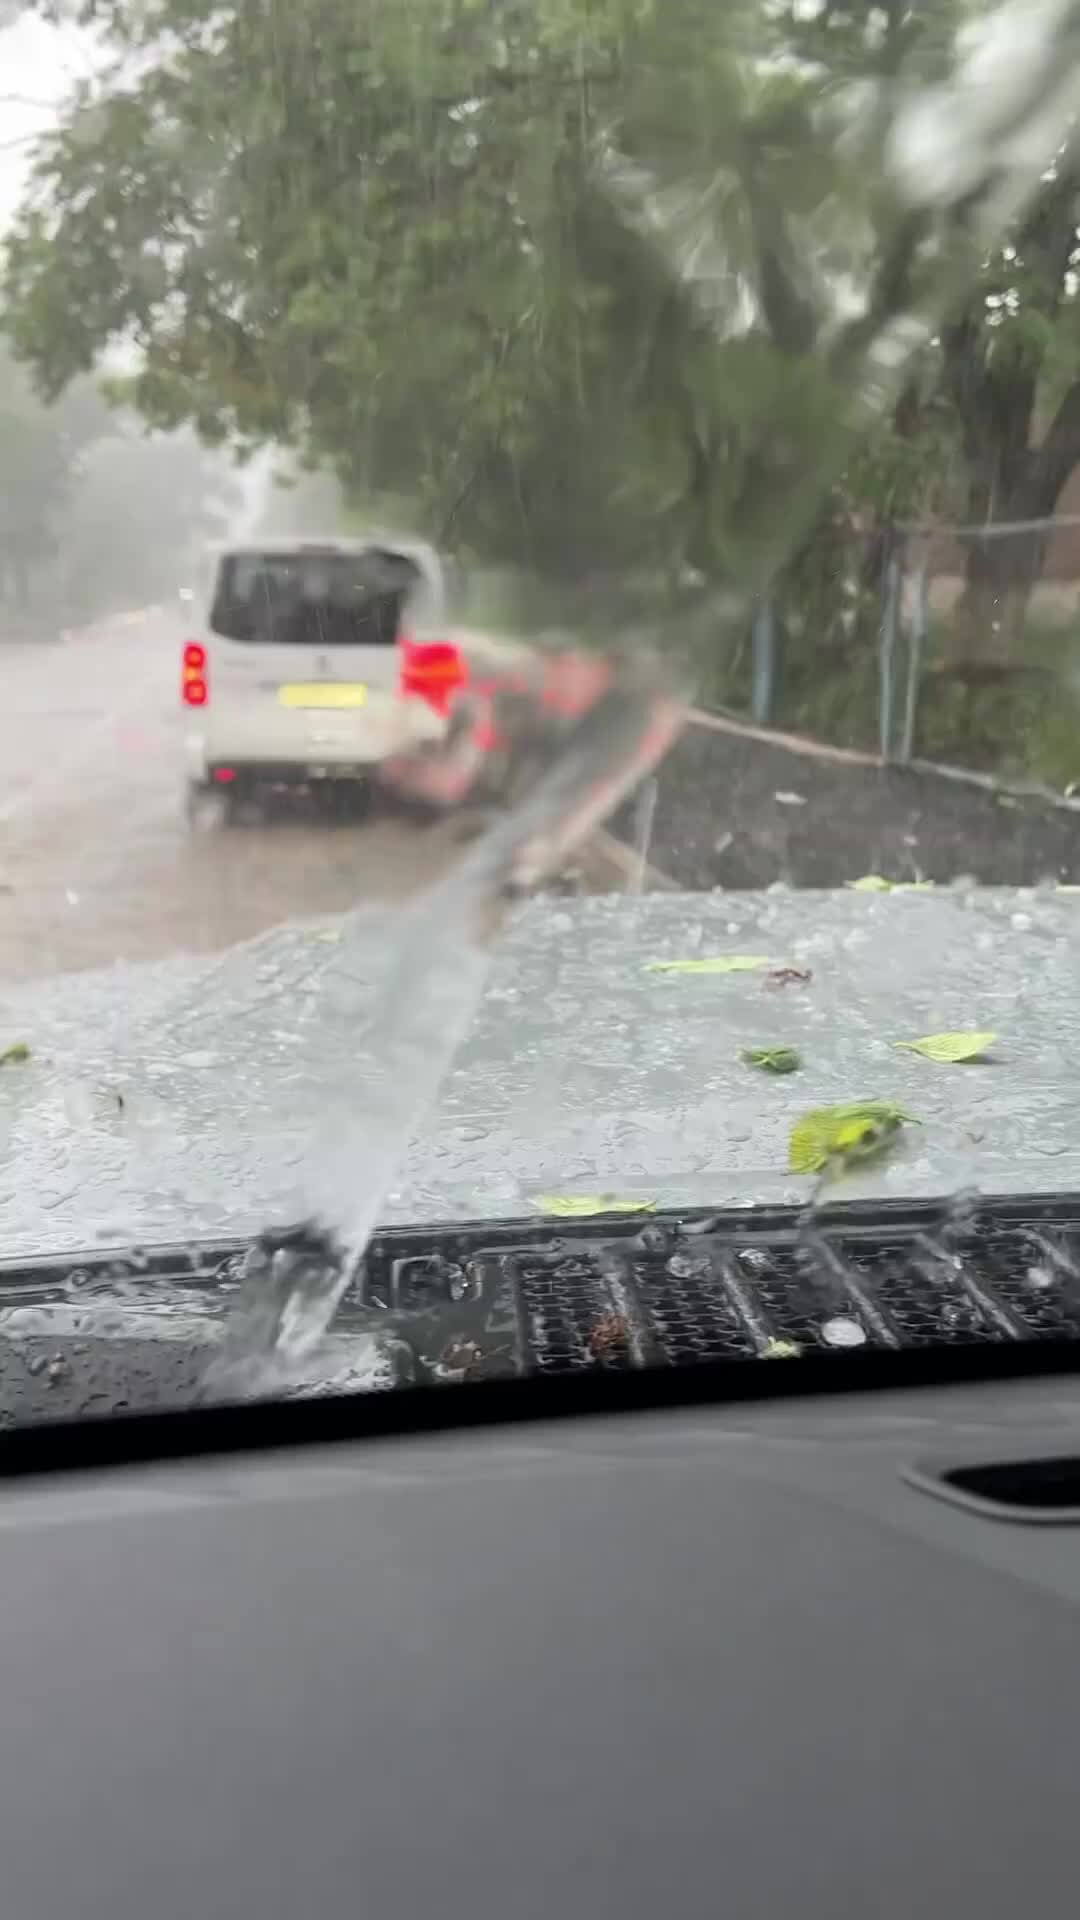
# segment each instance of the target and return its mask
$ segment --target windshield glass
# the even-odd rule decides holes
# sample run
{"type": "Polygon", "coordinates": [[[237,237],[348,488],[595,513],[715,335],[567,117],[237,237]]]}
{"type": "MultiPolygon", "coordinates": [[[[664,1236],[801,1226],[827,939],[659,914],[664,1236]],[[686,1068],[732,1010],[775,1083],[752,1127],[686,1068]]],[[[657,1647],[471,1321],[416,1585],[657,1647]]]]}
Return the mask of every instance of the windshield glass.
{"type": "Polygon", "coordinates": [[[1079,1332],[1074,1000],[1080,857],[1080,17],[1068,0],[245,0],[0,0],[0,1422],[236,1393],[304,1393],[470,1376],[1079,1332]]]}
{"type": "Polygon", "coordinates": [[[393,646],[402,630],[407,601],[422,579],[419,566],[407,556],[382,549],[362,549],[353,555],[302,551],[227,553],[219,560],[208,622],[211,633],[227,640],[274,645],[362,645],[393,646]]]}

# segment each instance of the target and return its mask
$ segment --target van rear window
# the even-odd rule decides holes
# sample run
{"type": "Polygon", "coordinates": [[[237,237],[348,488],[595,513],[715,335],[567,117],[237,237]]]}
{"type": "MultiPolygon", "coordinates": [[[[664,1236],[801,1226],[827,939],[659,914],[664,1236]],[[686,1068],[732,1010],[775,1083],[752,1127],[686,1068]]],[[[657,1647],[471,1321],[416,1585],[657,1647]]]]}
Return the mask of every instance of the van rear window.
{"type": "Polygon", "coordinates": [[[423,578],[420,567],[404,553],[374,547],[355,553],[300,551],[293,553],[243,552],[225,556],[219,564],[209,624],[214,633],[229,640],[256,644],[393,646],[397,638],[407,598],[423,578]]]}

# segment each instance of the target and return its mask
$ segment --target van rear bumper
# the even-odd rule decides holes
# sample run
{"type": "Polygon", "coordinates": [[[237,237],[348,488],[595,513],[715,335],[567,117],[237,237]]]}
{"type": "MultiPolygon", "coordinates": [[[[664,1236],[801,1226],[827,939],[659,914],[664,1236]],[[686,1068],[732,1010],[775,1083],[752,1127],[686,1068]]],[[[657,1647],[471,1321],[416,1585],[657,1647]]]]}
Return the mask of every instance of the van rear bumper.
{"type": "Polygon", "coordinates": [[[288,716],[292,724],[251,722],[247,716],[215,716],[185,736],[186,778],[197,785],[206,782],[218,766],[261,777],[295,781],[326,777],[351,778],[372,771],[387,759],[442,739],[447,723],[424,701],[414,698],[388,701],[375,724],[353,725],[341,715],[314,716],[306,725],[296,724],[296,716],[288,716]]]}
{"type": "Polygon", "coordinates": [[[193,753],[188,757],[186,775],[188,786],[208,789],[218,786],[235,791],[266,789],[303,788],[333,782],[360,784],[372,778],[380,763],[342,760],[326,762],[287,760],[210,757],[193,753]]]}

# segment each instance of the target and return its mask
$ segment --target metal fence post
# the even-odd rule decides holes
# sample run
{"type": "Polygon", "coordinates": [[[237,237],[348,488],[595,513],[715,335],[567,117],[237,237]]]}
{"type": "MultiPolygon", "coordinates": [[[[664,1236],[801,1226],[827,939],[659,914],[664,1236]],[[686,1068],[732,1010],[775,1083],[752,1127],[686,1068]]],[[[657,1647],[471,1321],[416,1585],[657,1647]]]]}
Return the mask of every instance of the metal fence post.
{"type": "Polygon", "coordinates": [[[879,638],[879,749],[882,760],[888,763],[892,758],[895,704],[895,659],[897,632],[900,573],[899,554],[894,550],[890,555],[885,570],[882,614],[879,638]]]}
{"type": "Polygon", "coordinates": [[[751,663],[752,684],[751,693],[751,711],[754,724],[766,725],[772,719],[776,690],[777,666],[777,627],[774,604],[769,599],[755,604],[752,620],[751,639],[752,656],[751,663]]]}
{"type": "Polygon", "coordinates": [[[928,593],[929,559],[924,550],[916,576],[913,610],[907,636],[907,669],[903,723],[899,758],[903,764],[909,763],[913,755],[916,715],[922,666],[929,626],[928,593]]]}

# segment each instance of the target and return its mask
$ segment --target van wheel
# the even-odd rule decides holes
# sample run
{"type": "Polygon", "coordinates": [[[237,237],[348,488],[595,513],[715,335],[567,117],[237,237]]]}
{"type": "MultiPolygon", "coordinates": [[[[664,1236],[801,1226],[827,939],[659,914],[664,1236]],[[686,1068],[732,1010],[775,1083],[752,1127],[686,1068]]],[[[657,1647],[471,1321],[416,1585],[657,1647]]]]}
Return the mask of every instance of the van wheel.
{"type": "Polygon", "coordinates": [[[374,799],[373,783],[368,779],[361,781],[329,780],[315,784],[313,795],[316,811],[323,820],[342,826],[362,824],[367,821],[373,809],[374,799]]]}
{"type": "Polygon", "coordinates": [[[212,831],[232,824],[235,814],[231,795],[206,783],[192,781],[188,783],[185,792],[185,819],[190,829],[200,831],[212,831]]]}

